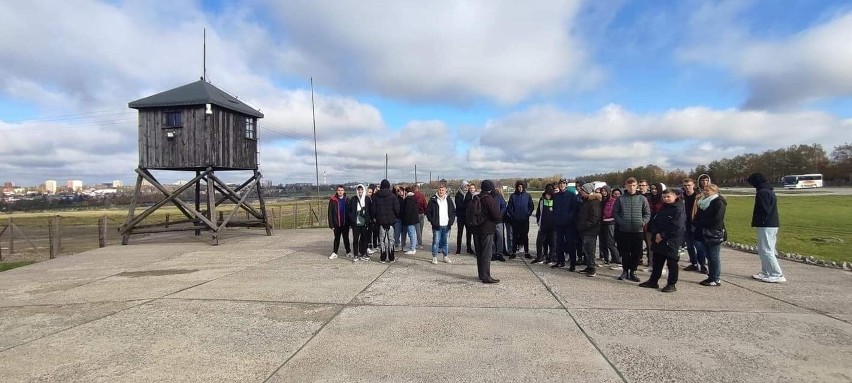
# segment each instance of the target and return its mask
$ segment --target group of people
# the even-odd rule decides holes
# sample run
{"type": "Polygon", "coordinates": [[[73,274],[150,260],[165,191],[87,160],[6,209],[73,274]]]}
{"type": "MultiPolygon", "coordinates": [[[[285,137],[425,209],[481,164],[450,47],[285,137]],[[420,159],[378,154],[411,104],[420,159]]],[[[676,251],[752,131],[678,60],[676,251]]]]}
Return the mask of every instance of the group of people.
{"type": "MultiPolygon", "coordinates": [[[[538,227],[535,259],[530,263],[575,271],[578,264],[585,266],[580,272],[589,277],[597,276],[598,262],[622,270],[619,280],[638,282],[637,270],[645,256],[650,277],[638,286],[659,289],[659,280],[668,268],[667,282],[661,291],[674,292],[678,278],[680,254],[685,250],[689,257],[689,264],[684,270],[706,274],[701,286],[721,286],[721,245],[727,238],[725,223],[726,200],[707,175],[701,175],[696,183],[692,178],[683,179],[682,187],[667,187],[663,184],[628,178],[621,189],[577,179],[572,189],[566,179],[547,185],[536,205],[522,181],[517,181],[508,201],[490,179],[482,181],[478,191],[476,185],[463,182],[454,198],[449,198],[447,185],[443,181],[437,191],[428,201],[416,186],[391,188],[388,180],[382,180],[380,187],[357,185],[355,196],[347,200],[344,187],[340,185],[329,203],[329,225],[335,232],[334,250],[330,258],[336,258],[341,236],[348,256],[354,261],[369,260],[370,254],[380,251],[380,262],[395,262],[394,251],[405,249],[405,254],[415,254],[417,248],[422,248],[422,227],[427,220],[432,228],[432,263],[437,265],[439,255],[444,263],[451,263],[448,239],[453,223],[457,224],[456,254],[461,254],[464,244],[467,252],[477,256],[478,278],[484,283],[499,283],[490,273],[490,262],[515,258],[522,251],[525,258],[531,259],[529,239],[530,221],[533,217],[538,227]],[[348,236],[349,228],[353,230],[354,254],[350,251],[348,236]],[[406,233],[409,245],[405,247],[406,233]]],[[[761,270],[752,277],[771,284],[786,281],[775,254],[775,244],[779,223],[776,198],[771,185],[761,173],[753,173],[747,181],[757,189],[751,226],[756,228],[761,270]]]]}

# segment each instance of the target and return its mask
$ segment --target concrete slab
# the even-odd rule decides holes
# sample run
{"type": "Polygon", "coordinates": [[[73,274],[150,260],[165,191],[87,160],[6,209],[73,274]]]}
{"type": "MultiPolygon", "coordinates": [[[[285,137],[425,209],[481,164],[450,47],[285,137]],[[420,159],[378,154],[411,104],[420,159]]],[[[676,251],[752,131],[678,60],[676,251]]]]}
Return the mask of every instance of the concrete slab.
{"type": "Polygon", "coordinates": [[[520,262],[502,263],[493,261],[491,272],[493,277],[501,279],[501,283],[492,285],[483,284],[477,277],[476,264],[472,257],[455,257],[452,264],[440,263],[436,265],[431,264],[431,255],[427,253],[427,257],[404,258],[390,266],[387,271],[355,299],[354,303],[380,305],[483,307],[561,308],[562,306],[536,277],[520,262]]]}
{"type": "Polygon", "coordinates": [[[0,353],[4,364],[2,381],[114,382],[121,381],[217,382],[262,381],[314,335],[318,329],[340,310],[338,306],[243,302],[211,302],[176,300],[160,300],[121,312],[0,353]]]}
{"type": "Polygon", "coordinates": [[[848,362],[852,359],[852,326],[837,320],[814,314],[709,312],[693,312],[577,309],[571,311],[586,332],[630,382],[852,382],[852,371],[848,362]]]}
{"type": "Polygon", "coordinates": [[[345,309],[271,378],[269,382],[302,382],[306,381],[349,382],[355,381],[388,382],[484,381],[569,382],[621,382],[620,378],[607,362],[589,343],[563,310],[396,307],[359,306],[345,309]]]}
{"type": "Polygon", "coordinates": [[[146,302],[147,301],[125,301],[123,302],[106,302],[86,304],[58,305],[11,307],[0,308],[0,351],[91,321],[146,302]]]}
{"type": "Polygon", "coordinates": [[[181,292],[172,296],[178,298],[259,300],[267,301],[346,304],[385,270],[387,266],[376,262],[363,262],[355,263],[341,259],[332,261],[325,258],[318,259],[314,254],[296,253],[268,262],[261,267],[251,268],[181,292]]]}

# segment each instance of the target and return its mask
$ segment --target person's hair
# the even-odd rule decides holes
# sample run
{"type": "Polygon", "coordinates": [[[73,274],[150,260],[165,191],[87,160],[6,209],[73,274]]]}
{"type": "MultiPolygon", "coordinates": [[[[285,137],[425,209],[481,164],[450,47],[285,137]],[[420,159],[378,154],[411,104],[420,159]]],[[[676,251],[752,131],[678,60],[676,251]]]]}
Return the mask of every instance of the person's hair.
{"type": "Polygon", "coordinates": [[[676,191],[674,188],[668,188],[666,189],[660,193],[660,197],[661,196],[665,194],[674,194],[676,198],[676,202],[677,201],[681,199],[681,197],[676,191]]]}
{"type": "Polygon", "coordinates": [[[416,184],[415,184],[411,186],[412,191],[417,192],[415,191],[419,191],[419,186],[416,184]]]}
{"type": "Polygon", "coordinates": [[[705,186],[704,190],[706,191],[710,191],[716,194],[721,194],[718,186],[714,184],[709,184],[705,186]]]}
{"type": "Polygon", "coordinates": [[[345,186],[341,184],[340,184],[336,186],[336,189],[342,189],[340,188],[344,189],[345,192],[345,186]]]}
{"type": "Polygon", "coordinates": [[[626,179],[625,184],[636,183],[637,183],[637,179],[633,177],[630,177],[626,179]]]}
{"type": "Polygon", "coordinates": [[[356,190],[364,190],[364,186],[362,185],[358,185],[356,188],[356,190]]]}
{"type": "Polygon", "coordinates": [[[623,194],[622,190],[619,188],[616,188],[612,189],[610,194],[614,194],[616,192],[620,193],[618,194],[623,194]]]}
{"type": "Polygon", "coordinates": [[[651,184],[647,181],[649,180],[644,179],[640,179],[639,178],[638,183],[643,183],[643,182],[650,185],[651,184]]]}
{"type": "Polygon", "coordinates": [[[408,186],[404,188],[404,190],[406,193],[410,192],[414,191],[413,190],[412,186],[408,186]]]}
{"type": "Polygon", "coordinates": [[[395,185],[393,188],[394,193],[399,193],[400,191],[404,191],[404,188],[400,185],[395,185]]]}
{"type": "Polygon", "coordinates": [[[682,182],[683,183],[693,183],[694,185],[695,181],[693,179],[688,177],[688,178],[683,179],[682,182]]]}

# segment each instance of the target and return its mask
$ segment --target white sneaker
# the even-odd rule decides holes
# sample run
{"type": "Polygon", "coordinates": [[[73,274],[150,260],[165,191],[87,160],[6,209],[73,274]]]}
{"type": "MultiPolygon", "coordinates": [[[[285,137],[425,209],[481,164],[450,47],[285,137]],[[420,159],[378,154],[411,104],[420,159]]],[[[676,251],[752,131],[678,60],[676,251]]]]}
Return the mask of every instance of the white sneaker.
{"type": "Polygon", "coordinates": [[[329,259],[336,259],[338,257],[337,253],[335,253],[333,252],[329,257],[329,259]]]}
{"type": "Polygon", "coordinates": [[[347,252],[346,255],[347,258],[352,258],[352,254],[351,252],[347,252]]]}
{"type": "Polygon", "coordinates": [[[768,277],[768,275],[764,274],[762,271],[758,273],[753,275],[752,274],[752,278],[757,280],[761,280],[768,277]]]}
{"type": "Polygon", "coordinates": [[[368,248],[367,253],[369,254],[373,254],[378,250],[376,250],[372,248],[368,248]]]}
{"type": "Polygon", "coordinates": [[[769,277],[761,278],[761,281],[769,283],[781,283],[786,282],[786,278],[783,276],[779,276],[775,277],[771,276],[767,276],[769,277]]]}
{"type": "Polygon", "coordinates": [[[352,260],[353,263],[358,262],[360,259],[361,261],[360,257],[353,257],[352,260]]]}
{"type": "Polygon", "coordinates": [[[613,266],[610,266],[610,270],[621,270],[622,268],[623,267],[619,264],[617,264],[613,266]]]}
{"type": "Polygon", "coordinates": [[[431,263],[434,264],[438,264],[438,262],[437,257],[433,257],[431,263]]]}
{"type": "Polygon", "coordinates": [[[416,251],[414,250],[410,250],[403,253],[406,255],[415,255],[416,253],[416,251]]]}
{"type": "Polygon", "coordinates": [[[449,256],[444,256],[443,258],[443,262],[446,263],[452,263],[452,261],[449,256]]]}

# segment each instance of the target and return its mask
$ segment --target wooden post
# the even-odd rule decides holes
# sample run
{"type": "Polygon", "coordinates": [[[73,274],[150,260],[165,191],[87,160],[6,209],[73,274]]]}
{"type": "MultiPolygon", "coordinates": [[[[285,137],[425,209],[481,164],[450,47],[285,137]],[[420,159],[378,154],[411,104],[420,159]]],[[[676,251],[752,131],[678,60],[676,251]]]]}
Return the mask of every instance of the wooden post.
{"type": "Polygon", "coordinates": [[[10,217],[8,221],[10,239],[9,246],[9,254],[12,255],[14,254],[14,246],[15,232],[14,228],[13,219],[10,217]]]}
{"type": "Polygon", "coordinates": [[[107,247],[106,246],[107,223],[107,216],[105,215],[99,219],[99,248],[107,247]]]}
{"type": "Polygon", "coordinates": [[[217,221],[220,225],[224,220],[224,213],[223,211],[219,211],[218,214],[218,221],[217,221]]]}
{"type": "MultiPolygon", "coordinates": [[[[211,177],[213,169],[209,167],[207,168],[208,176],[206,177],[207,185],[208,200],[207,204],[208,214],[207,218],[212,224],[215,217],[216,202],[215,197],[215,190],[213,177],[211,177]]],[[[214,224],[210,225],[213,232],[212,237],[212,243],[214,246],[219,244],[218,237],[219,225],[214,224]]]]}
{"type": "Polygon", "coordinates": [[[170,215],[168,212],[165,217],[165,228],[168,228],[170,223],[170,215]]]}
{"type": "MultiPolygon", "coordinates": [[[[201,187],[200,182],[196,182],[195,187],[195,209],[196,211],[200,211],[201,202],[200,199],[200,195],[201,187]]],[[[199,236],[201,231],[199,230],[195,230],[195,236],[199,236]]],[[[201,172],[197,170],[196,173],[196,179],[201,173],[201,172]]]]}
{"type": "Polygon", "coordinates": [[[61,218],[63,218],[59,215],[56,215],[57,235],[57,249],[61,249],[62,245],[61,218]]]}
{"type": "Polygon", "coordinates": [[[59,245],[58,236],[59,238],[58,223],[58,216],[50,219],[49,222],[49,258],[54,259],[58,255],[59,245]]]}
{"type": "Polygon", "coordinates": [[[299,228],[298,227],[298,219],[297,221],[298,213],[298,203],[297,203],[293,205],[293,229],[299,228]]]}
{"type": "MultiPolygon", "coordinates": [[[[132,222],[134,218],[137,199],[140,195],[142,182],[143,179],[141,175],[137,175],[137,179],[133,195],[131,199],[129,208],[128,217],[126,223],[128,225],[132,222]]],[[[130,232],[129,228],[124,228],[127,229],[122,236],[122,245],[127,245],[129,242],[130,232]]]]}

